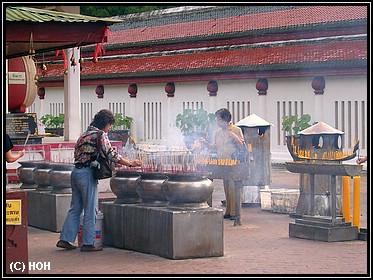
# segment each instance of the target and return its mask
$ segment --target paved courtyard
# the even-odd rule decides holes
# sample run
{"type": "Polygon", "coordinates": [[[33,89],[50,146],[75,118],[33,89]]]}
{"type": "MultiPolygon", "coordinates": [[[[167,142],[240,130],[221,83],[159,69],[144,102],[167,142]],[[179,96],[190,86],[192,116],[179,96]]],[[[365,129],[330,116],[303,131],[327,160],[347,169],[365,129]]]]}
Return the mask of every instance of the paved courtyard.
{"type": "MultiPolygon", "coordinates": [[[[241,213],[243,226],[234,226],[232,220],[224,220],[224,256],[218,257],[173,260],[154,255],[106,246],[102,252],[83,253],[79,250],[67,251],[59,249],[55,245],[59,238],[59,233],[28,227],[28,237],[29,261],[36,262],[50,262],[50,271],[30,271],[30,274],[48,274],[59,277],[80,276],[86,275],[91,277],[100,276],[118,277],[119,276],[131,278],[138,276],[153,277],[170,277],[193,276],[206,277],[214,275],[218,277],[263,277],[267,276],[282,277],[289,275],[306,276],[311,274],[315,276],[340,276],[344,275],[366,277],[371,273],[368,257],[370,253],[369,241],[359,240],[336,242],[325,242],[289,237],[289,223],[295,220],[288,214],[281,214],[263,210],[259,207],[243,207],[241,213]]],[[[297,189],[299,182],[299,174],[291,173],[280,165],[272,168],[271,177],[271,188],[282,188],[297,189]]],[[[362,172],[361,181],[361,213],[360,228],[366,229],[369,221],[367,203],[367,179],[366,172],[362,172]]],[[[221,201],[225,199],[221,180],[214,180],[213,207],[224,209],[221,201]]],[[[100,193],[100,197],[115,197],[111,192],[100,193]]]]}

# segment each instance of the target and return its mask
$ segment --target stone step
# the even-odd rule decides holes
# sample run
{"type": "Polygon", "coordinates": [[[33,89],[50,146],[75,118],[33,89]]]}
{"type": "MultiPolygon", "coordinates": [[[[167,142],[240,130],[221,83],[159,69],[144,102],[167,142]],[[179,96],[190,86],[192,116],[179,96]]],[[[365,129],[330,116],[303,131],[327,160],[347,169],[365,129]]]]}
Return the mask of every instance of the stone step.
{"type": "Polygon", "coordinates": [[[363,228],[360,228],[360,232],[358,234],[358,239],[360,240],[367,241],[368,239],[368,234],[367,229],[363,228]]]}
{"type": "Polygon", "coordinates": [[[345,226],[323,227],[306,224],[296,223],[289,223],[289,237],[294,237],[306,239],[322,241],[331,242],[335,242],[353,240],[358,240],[358,228],[355,226],[345,226]]]}
{"type": "MultiPolygon", "coordinates": [[[[330,216],[318,216],[306,215],[302,215],[302,219],[305,220],[310,221],[314,221],[326,223],[332,223],[332,217],[330,216]]],[[[335,219],[335,223],[336,222],[342,223],[346,221],[345,220],[343,217],[336,217],[335,219]]]]}
{"type": "Polygon", "coordinates": [[[310,226],[326,228],[339,227],[350,227],[352,223],[348,222],[340,222],[340,221],[333,224],[330,220],[330,222],[326,222],[325,220],[319,220],[321,221],[314,220],[296,219],[295,222],[297,224],[309,225],[310,226]]]}

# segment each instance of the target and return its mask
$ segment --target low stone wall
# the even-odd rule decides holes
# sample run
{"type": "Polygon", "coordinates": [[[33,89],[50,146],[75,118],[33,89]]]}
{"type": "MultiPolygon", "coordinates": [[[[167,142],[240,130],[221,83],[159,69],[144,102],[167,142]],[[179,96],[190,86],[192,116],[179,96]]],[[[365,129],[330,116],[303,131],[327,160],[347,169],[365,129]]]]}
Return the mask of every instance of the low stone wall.
{"type": "Polygon", "coordinates": [[[299,196],[299,189],[264,189],[260,190],[261,200],[261,209],[269,211],[276,213],[295,213],[297,207],[299,196]]]}

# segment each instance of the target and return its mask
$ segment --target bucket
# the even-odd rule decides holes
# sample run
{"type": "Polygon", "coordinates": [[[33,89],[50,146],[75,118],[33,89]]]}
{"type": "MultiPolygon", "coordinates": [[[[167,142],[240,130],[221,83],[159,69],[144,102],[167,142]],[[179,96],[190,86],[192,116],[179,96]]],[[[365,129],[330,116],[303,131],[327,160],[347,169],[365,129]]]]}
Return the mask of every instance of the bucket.
{"type": "MultiPolygon", "coordinates": [[[[103,246],[102,239],[103,219],[103,213],[99,211],[96,216],[95,233],[95,245],[99,247],[103,246]]],[[[78,246],[82,246],[82,240],[83,222],[83,215],[81,215],[80,218],[80,225],[78,233],[78,246]]]]}

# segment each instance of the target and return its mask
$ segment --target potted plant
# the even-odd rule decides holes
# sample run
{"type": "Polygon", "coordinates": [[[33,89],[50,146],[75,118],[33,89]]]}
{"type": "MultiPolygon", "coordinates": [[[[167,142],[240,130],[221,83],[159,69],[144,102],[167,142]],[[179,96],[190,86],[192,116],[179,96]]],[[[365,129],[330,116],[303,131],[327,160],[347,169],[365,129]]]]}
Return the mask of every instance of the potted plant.
{"type": "Polygon", "coordinates": [[[209,134],[212,124],[214,124],[215,114],[209,113],[202,108],[194,110],[190,109],[184,109],[183,113],[177,115],[175,123],[176,127],[180,129],[184,137],[184,142],[189,150],[192,144],[200,137],[204,137],[208,142],[210,134],[209,134]]]}
{"type": "Polygon", "coordinates": [[[304,114],[299,117],[296,115],[283,116],[282,121],[282,130],[285,131],[287,136],[290,136],[299,137],[298,132],[303,130],[311,126],[309,123],[312,117],[308,114],[304,114]]]}
{"type": "Polygon", "coordinates": [[[125,116],[119,113],[114,114],[115,118],[115,122],[111,127],[111,128],[108,133],[109,139],[112,140],[122,141],[122,145],[125,146],[129,137],[130,137],[130,129],[132,125],[133,121],[133,118],[129,116],[125,116]]]}
{"type": "Polygon", "coordinates": [[[298,133],[303,130],[311,126],[310,124],[311,116],[308,114],[304,114],[299,117],[296,115],[283,116],[282,121],[282,130],[285,131],[286,135],[286,141],[287,147],[290,153],[294,160],[297,159],[296,155],[294,154],[293,147],[299,147],[300,145],[300,138],[298,133]]]}
{"type": "Polygon", "coordinates": [[[53,135],[63,136],[64,132],[64,114],[59,114],[58,116],[54,116],[50,114],[46,114],[40,118],[41,123],[43,124],[45,129],[45,133],[50,133],[53,135]]]}

